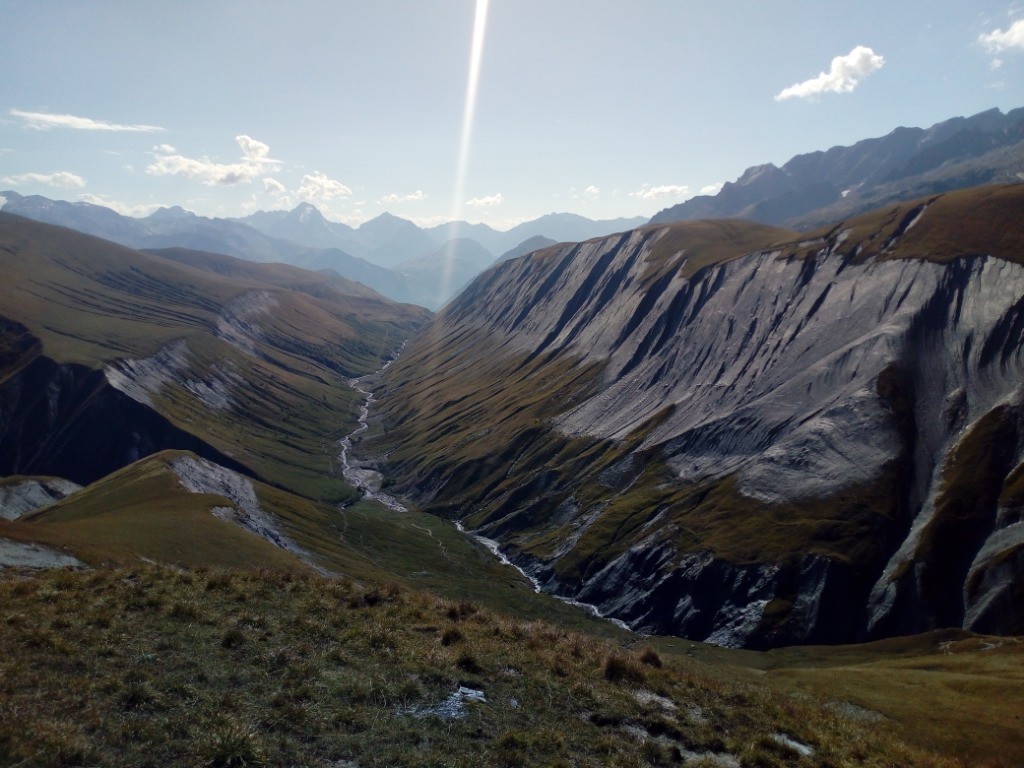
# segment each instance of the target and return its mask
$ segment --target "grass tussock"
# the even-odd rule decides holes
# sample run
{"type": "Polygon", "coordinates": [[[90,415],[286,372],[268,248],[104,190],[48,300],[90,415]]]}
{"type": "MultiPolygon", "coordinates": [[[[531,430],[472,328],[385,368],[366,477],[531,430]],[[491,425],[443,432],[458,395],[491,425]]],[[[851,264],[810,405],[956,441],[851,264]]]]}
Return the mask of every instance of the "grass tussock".
{"type": "Polygon", "coordinates": [[[908,748],[805,697],[792,697],[724,677],[702,662],[661,657],[653,648],[604,640],[542,622],[513,619],[468,601],[454,602],[394,585],[368,586],[309,575],[248,571],[195,571],[145,566],[136,568],[52,573],[0,582],[0,765],[264,766],[275,765],[428,766],[641,766],[723,764],[798,766],[953,766],[951,761],[908,748]],[[803,757],[773,735],[780,733],[815,750],[803,757]],[[460,697],[465,689],[480,692],[482,700],[460,697]]]}

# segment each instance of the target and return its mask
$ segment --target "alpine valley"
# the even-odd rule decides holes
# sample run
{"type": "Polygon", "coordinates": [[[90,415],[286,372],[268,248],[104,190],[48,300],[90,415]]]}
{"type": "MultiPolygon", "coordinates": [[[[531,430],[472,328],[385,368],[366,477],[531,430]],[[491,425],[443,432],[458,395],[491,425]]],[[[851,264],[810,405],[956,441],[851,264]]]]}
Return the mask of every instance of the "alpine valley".
{"type": "Polygon", "coordinates": [[[1024,762],[1019,692],[1024,672],[1024,362],[1024,111],[990,111],[749,170],[714,196],[695,198],[648,221],[549,215],[505,232],[463,222],[427,230],[388,214],[350,229],[307,205],[235,219],[207,219],[173,207],[136,219],[99,206],[2,192],[0,202],[0,765],[382,765],[1011,766],[1024,762]]]}

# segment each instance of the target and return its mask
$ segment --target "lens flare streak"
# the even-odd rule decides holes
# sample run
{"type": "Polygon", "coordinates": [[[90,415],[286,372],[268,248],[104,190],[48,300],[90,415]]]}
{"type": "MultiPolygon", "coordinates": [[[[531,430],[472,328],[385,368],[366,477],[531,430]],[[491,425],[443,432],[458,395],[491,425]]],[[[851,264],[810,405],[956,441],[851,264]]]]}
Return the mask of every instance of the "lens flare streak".
{"type": "MultiPolygon", "coordinates": [[[[462,217],[464,193],[476,106],[476,102],[483,52],[489,0],[476,0],[467,84],[462,124],[460,145],[456,175],[452,211],[452,221],[459,221],[462,217]]],[[[445,297],[449,294],[455,247],[454,241],[450,238],[445,251],[442,264],[441,295],[445,297]]]]}

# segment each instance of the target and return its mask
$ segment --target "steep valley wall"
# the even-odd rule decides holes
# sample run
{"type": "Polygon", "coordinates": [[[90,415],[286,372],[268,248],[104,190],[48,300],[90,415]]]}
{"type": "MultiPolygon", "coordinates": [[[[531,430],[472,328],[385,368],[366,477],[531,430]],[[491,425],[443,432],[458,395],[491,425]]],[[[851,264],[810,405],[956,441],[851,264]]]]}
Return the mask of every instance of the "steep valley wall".
{"type": "MultiPolygon", "coordinates": [[[[818,237],[688,269],[686,247],[664,253],[664,243],[679,233],[656,227],[555,249],[504,264],[481,277],[418,338],[388,375],[379,418],[387,433],[371,443],[406,490],[428,506],[501,543],[508,554],[552,591],[590,603],[644,631],[668,632],[727,645],[762,647],[798,642],[844,642],[950,626],[993,632],[1024,632],[1021,602],[1024,567],[1024,267],[1005,255],[1006,237],[990,253],[969,249],[950,259],[899,258],[900,251],[952,225],[926,203],[895,212],[885,238],[866,241],[857,226],[840,226],[818,237]]],[[[1022,209],[1019,194],[1006,204],[1022,209]]]]}

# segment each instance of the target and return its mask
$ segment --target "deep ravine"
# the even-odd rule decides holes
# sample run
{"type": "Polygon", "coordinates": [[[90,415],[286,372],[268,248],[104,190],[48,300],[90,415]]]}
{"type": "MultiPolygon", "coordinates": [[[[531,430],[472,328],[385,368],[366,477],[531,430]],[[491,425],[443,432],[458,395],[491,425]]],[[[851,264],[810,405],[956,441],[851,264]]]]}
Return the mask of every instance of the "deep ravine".
{"type": "MultiPolygon", "coordinates": [[[[383,374],[397,358],[387,361],[377,372],[350,380],[350,385],[364,396],[365,400],[360,409],[357,428],[339,441],[340,449],[339,458],[344,479],[362,493],[362,499],[374,501],[395,512],[403,513],[410,511],[398,498],[381,490],[383,483],[383,475],[352,456],[353,441],[369,428],[369,413],[374,400],[374,392],[363,385],[383,374]]],[[[460,522],[454,521],[456,529],[479,543],[504,565],[514,568],[530,583],[536,593],[544,592],[539,581],[509,559],[500,549],[498,542],[466,529],[460,522]]],[[[610,622],[627,631],[633,631],[626,622],[603,615],[596,606],[552,593],[548,593],[564,602],[610,622]]]]}
{"type": "Polygon", "coordinates": [[[364,396],[365,400],[360,409],[357,428],[339,441],[340,449],[339,458],[344,479],[361,492],[363,499],[375,501],[396,512],[404,512],[408,509],[395,497],[382,491],[383,476],[375,470],[367,467],[351,457],[353,439],[367,430],[369,411],[374,399],[373,391],[363,386],[367,380],[380,375],[395,361],[388,360],[377,372],[350,380],[350,385],[364,396]]]}

